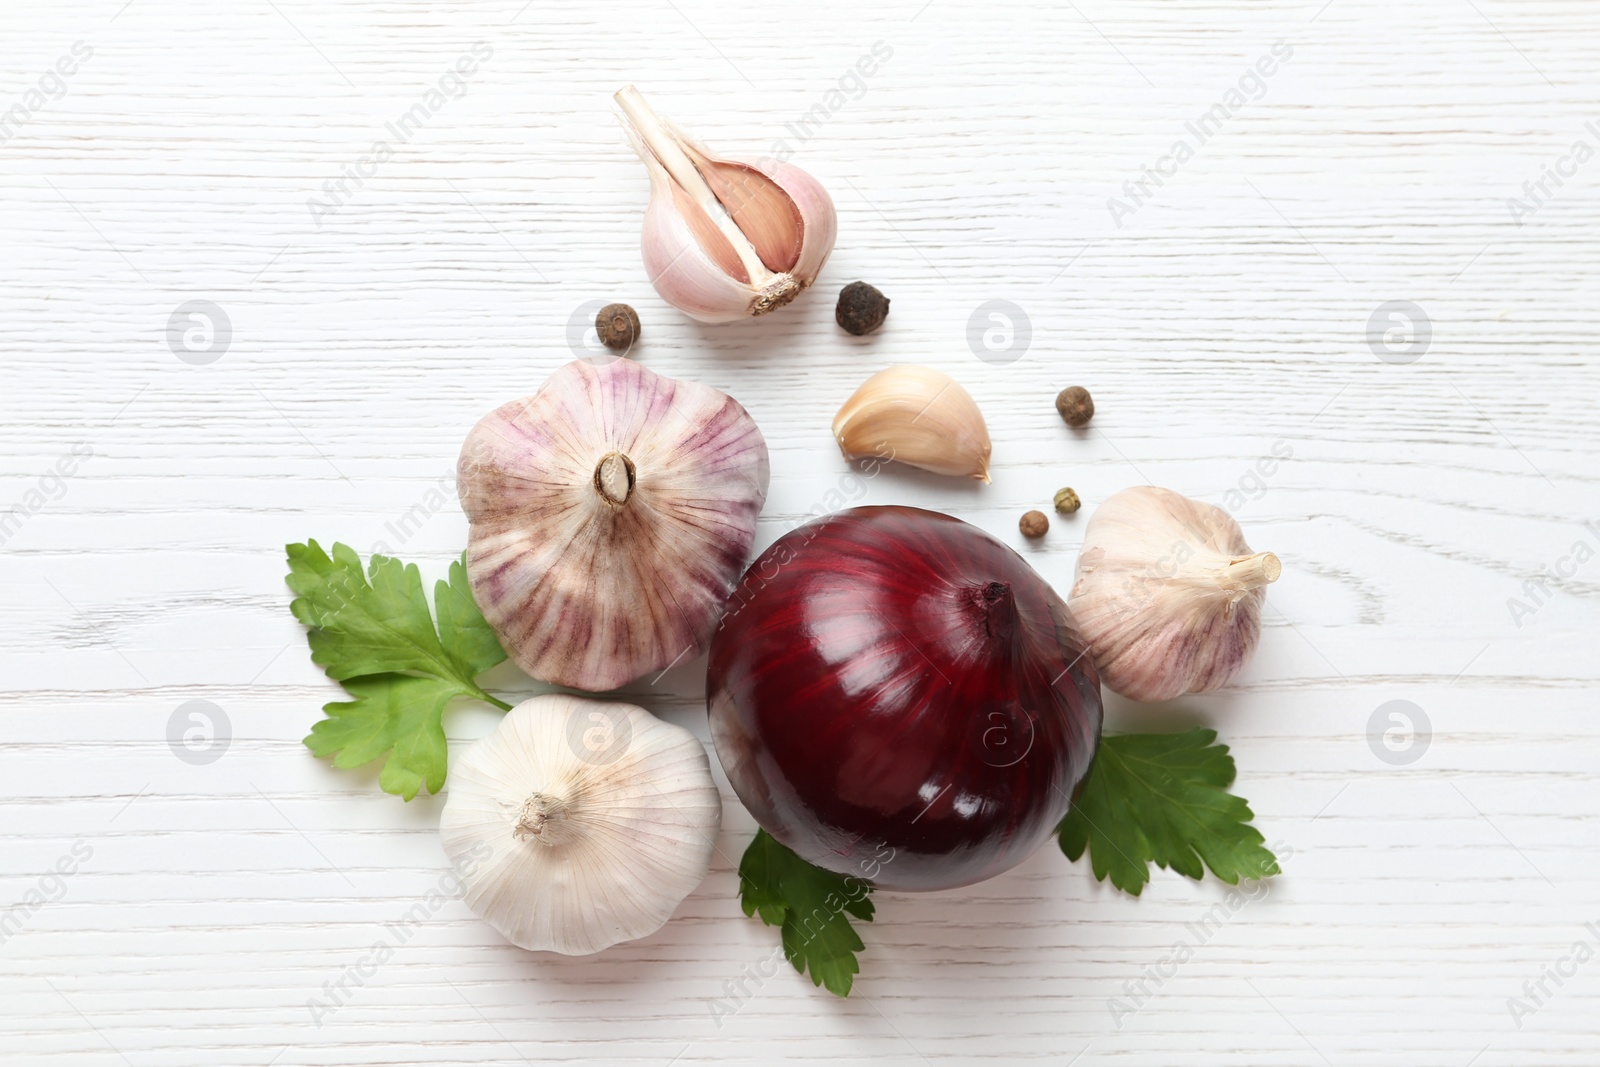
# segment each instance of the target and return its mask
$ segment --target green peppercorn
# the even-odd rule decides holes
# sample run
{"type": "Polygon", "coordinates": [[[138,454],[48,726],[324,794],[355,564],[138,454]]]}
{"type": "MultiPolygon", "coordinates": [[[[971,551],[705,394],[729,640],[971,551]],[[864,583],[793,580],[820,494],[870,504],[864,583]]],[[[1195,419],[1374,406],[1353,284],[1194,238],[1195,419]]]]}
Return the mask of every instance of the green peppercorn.
{"type": "Polygon", "coordinates": [[[1072,488],[1063,488],[1054,493],[1054,506],[1056,511],[1061,514],[1072,514],[1081,508],[1081,500],[1072,488]]]}

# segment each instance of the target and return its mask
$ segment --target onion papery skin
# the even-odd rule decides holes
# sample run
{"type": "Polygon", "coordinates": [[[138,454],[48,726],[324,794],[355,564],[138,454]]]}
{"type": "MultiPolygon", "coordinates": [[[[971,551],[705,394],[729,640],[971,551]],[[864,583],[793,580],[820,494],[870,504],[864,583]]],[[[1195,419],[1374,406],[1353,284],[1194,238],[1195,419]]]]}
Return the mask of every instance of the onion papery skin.
{"type": "Polygon", "coordinates": [[[976,527],[936,511],[890,506],[855,508],[802,525],[779,539],[751,565],[730,599],[710,649],[708,687],[710,724],[718,756],[737,794],[763,828],[809,863],[889,889],[937,891],[991,878],[1023,861],[1054,831],[1091,764],[1101,735],[1102,705],[1098,674],[1064,601],[1014,550],[976,527]]]}

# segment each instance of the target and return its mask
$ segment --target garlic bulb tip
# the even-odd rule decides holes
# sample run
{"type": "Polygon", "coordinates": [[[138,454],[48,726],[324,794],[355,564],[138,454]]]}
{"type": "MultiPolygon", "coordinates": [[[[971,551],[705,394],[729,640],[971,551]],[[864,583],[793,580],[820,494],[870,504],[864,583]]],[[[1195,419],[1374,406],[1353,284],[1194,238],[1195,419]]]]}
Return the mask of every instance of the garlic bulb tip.
{"type": "Polygon", "coordinates": [[[457,487],[470,525],[467,570],[477,604],[513,661],[542,681],[592,691],[614,688],[704,649],[753,543],[770,476],[767,447],[752,417],[732,398],[703,384],[666,378],[626,358],[600,365],[579,359],[556,370],[534,397],[504,405],[478,422],[463,445],[457,487]]]}
{"type": "Polygon", "coordinates": [[[511,942],[526,949],[584,956],[622,941],[645,937],[659,929],[708,873],[721,820],[721,801],[703,744],[686,730],[655,718],[634,705],[550,693],[529,699],[507,713],[493,733],[475,743],[457,760],[440,823],[443,846],[463,878],[465,902],[511,942]]]}
{"type": "Polygon", "coordinates": [[[1087,525],[1068,606],[1089,642],[1104,684],[1121,695],[1141,701],[1164,701],[1187,693],[1214,690],[1228,683],[1243,667],[1259,640],[1266,586],[1282,576],[1282,562],[1272,552],[1252,552],[1234,518],[1221,509],[1157,487],[1141,486],[1120,491],[1098,507],[1087,525]]]}

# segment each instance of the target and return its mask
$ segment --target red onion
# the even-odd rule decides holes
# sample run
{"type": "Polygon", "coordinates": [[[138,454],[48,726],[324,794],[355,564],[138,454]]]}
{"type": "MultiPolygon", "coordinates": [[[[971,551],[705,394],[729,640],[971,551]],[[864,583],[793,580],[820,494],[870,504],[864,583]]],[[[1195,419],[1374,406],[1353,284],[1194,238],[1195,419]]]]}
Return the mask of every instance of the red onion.
{"type": "Polygon", "coordinates": [[[717,753],[738,795],[766,831],[810,863],[891,889],[930,890],[966,885],[994,876],[1029,857],[1062,820],[1098,746],[1102,714],[1098,675],[1065,604],[1016,552],[978,528],[944,514],[907,507],[860,507],[813,521],[784,535],[753,563],[732,596],[711,646],[708,681],[710,722],[717,753]]]}

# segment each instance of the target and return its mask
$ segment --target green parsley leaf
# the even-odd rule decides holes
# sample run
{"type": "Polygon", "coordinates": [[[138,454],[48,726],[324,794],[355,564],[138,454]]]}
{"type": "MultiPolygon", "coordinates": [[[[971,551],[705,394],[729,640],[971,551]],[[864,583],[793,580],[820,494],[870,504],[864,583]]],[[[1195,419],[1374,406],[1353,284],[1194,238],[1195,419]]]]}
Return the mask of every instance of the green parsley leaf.
{"type": "Polygon", "coordinates": [[[319,758],[332,756],[335,767],[353,768],[390,753],[379,777],[382,790],[411,800],[424,784],[430,793],[437,794],[445,781],[447,748],[441,717],[447,701],[461,692],[453,683],[411,675],[381,674],[348,679],[342,684],[356,700],[326,704],[324,710],[328,717],[316,723],[304,742],[319,758]]]}
{"type": "Polygon", "coordinates": [[[450,566],[449,580],[435,583],[436,631],[416,566],[374,554],[364,575],[358,555],[347,546],[335,543],[331,557],[313,540],[287,546],[289,573],[285,581],[296,595],[290,610],[307,627],[312,659],[356,699],[324,706],[327,718],[317,723],[303,742],[319,757],[333,756],[336,767],[354,767],[389,754],[379,779],[382,789],[410,801],[423,786],[437,794],[445,780],[447,753],[441,715],[450,699],[463,695],[508,710],[511,706],[483,691],[474,677],[507,658],[472,598],[463,561],[450,566]]]}
{"type": "Polygon", "coordinates": [[[1215,744],[1216,731],[1198,728],[1184,733],[1107,736],[1073,806],[1058,828],[1060,848],[1074,862],[1088,849],[1095,877],[1137,896],[1148,881],[1150,862],[1197,880],[1206,868],[1229,885],[1242,878],[1257,879],[1280,873],[1276,858],[1263,844],[1264,837],[1249,823],[1253,816],[1245,800],[1226,792],[1237,774],[1226,745],[1215,744]]]}
{"type": "Polygon", "coordinates": [[[855,955],[865,948],[846,915],[870,922],[875,909],[870,899],[871,886],[859,879],[850,878],[812,866],[760,829],[745,852],[739,867],[742,909],[747,916],[758,914],[766,925],[780,926],[784,955],[802,975],[809,969],[813,983],[841,997],[847,996],[859,967],[855,955]]]}

